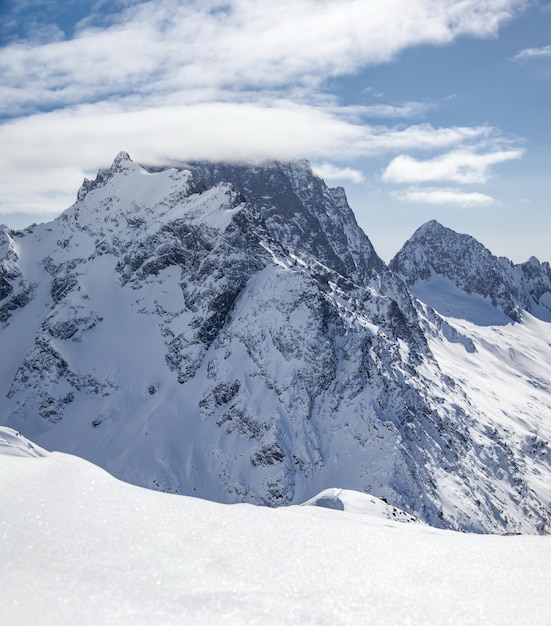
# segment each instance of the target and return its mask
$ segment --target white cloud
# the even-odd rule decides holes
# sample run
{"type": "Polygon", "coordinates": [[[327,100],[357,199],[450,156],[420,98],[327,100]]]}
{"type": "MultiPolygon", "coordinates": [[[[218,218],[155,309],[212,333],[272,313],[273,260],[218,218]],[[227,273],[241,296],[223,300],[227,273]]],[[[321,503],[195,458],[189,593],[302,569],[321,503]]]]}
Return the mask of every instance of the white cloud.
{"type": "Polygon", "coordinates": [[[284,102],[269,107],[246,104],[212,102],[202,104],[129,111],[110,105],[85,106],[22,118],[0,126],[0,145],[11,146],[10,151],[0,151],[0,180],[3,190],[0,205],[0,213],[46,211],[58,212],[71,203],[86,171],[93,171],[105,165],[121,150],[127,150],[136,161],[155,164],[188,159],[259,161],[278,158],[315,157],[346,153],[351,145],[362,139],[363,129],[347,123],[320,110],[284,102]]]}
{"type": "Polygon", "coordinates": [[[513,58],[513,60],[525,60],[529,59],[547,57],[551,56],[551,44],[546,46],[537,48],[530,48],[524,49],[518,52],[513,58]]]}
{"type": "Polygon", "coordinates": [[[363,147],[367,153],[396,152],[406,150],[434,150],[448,148],[468,142],[479,142],[491,139],[496,136],[496,129],[487,126],[463,127],[435,128],[429,124],[414,125],[389,128],[385,127],[371,128],[365,139],[363,147]]]}
{"type": "MultiPolygon", "coordinates": [[[[127,150],[137,162],[156,164],[189,159],[260,161],[268,159],[307,158],[323,164],[327,159],[338,160],[416,149],[428,150],[459,146],[466,142],[485,141],[497,133],[489,127],[435,128],[428,124],[397,128],[384,126],[370,127],[339,116],[338,111],[281,100],[270,103],[214,102],[135,109],[108,103],[88,105],[20,118],[0,126],[0,145],[10,146],[10,151],[0,151],[0,179],[3,189],[0,213],[62,210],[73,201],[84,174],[110,164],[110,160],[121,150],[127,150]]],[[[328,177],[360,180],[357,170],[325,170],[328,177]]]]}
{"type": "Polygon", "coordinates": [[[354,183],[361,183],[364,179],[364,174],[360,171],[349,167],[341,168],[329,163],[325,162],[324,163],[312,164],[312,168],[315,174],[316,174],[325,180],[348,180],[354,183]]]}
{"type": "Polygon", "coordinates": [[[523,150],[518,149],[510,150],[500,150],[482,154],[463,149],[454,151],[426,160],[418,160],[408,155],[400,155],[396,157],[389,163],[382,176],[383,181],[395,183],[418,183],[436,181],[449,181],[463,184],[476,183],[486,183],[489,177],[489,168],[493,165],[509,160],[520,158],[523,154],[523,150]]]}
{"type": "Polygon", "coordinates": [[[437,205],[455,205],[463,207],[472,207],[493,204],[495,201],[491,196],[477,192],[466,192],[462,190],[453,188],[432,188],[412,188],[395,194],[400,200],[413,203],[437,205]]]}
{"type": "Polygon", "coordinates": [[[120,150],[127,150],[137,162],[156,164],[189,159],[230,160],[256,162],[268,159],[308,158],[321,164],[316,171],[329,180],[361,181],[361,172],[351,168],[338,168],[328,163],[327,159],[338,160],[418,149],[430,150],[461,146],[466,143],[495,141],[499,133],[490,127],[467,127],[435,128],[428,124],[405,127],[367,126],[330,107],[310,106],[281,100],[272,102],[207,102],[140,109],[128,109],[124,106],[107,103],[83,106],[20,118],[0,126],[0,145],[10,145],[10,151],[0,152],[0,183],[3,188],[0,213],[28,212],[58,212],[71,204],[83,177],[108,164],[120,150]]]}
{"type": "Polygon", "coordinates": [[[41,31],[41,39],[18,42],[3,47],[0,57],[0,111],[14,118],[0,127],[0,145],[11,148],[0,152],[0,183],[3,187],[0,213],[28,211],[58,211],[70,204],[85,173],[103,166],[121,150],[127,150],[136,161],[164,163],[170,160],[196,159],[257,160],[306,157],[322,163],[329,177],[360,180],[358,170],[329,168],[326,161],[418,150],[446,150],[492,139],[497,131],[487,126],[436,128],[429,124],[390,126],[365,124],[366,115],[388,118],[421,116],[429,105],[412,102],[395,105],[363,107],[340,107],[320,87],[327,78],[352,72],[367,65],[389,61],[410,45],[449,43],[461,36],[490,37],[524,5],[524,0],[369,0],[282,0],[276,4],[251,0],[153,0],[138,3],[126,0],[117,4],[128,8],[107,18],[99,11],[101,25],[93,15],[82,21],[74,37],[61,40],[58,32],[41,31]]]}
{"type": "Polygon", "coordinates": [[[461,35],[490,36],[524,4],[524,0],[495,0],[491,2],[443,0],[436,3],[432,0],[348,0],[320,2],[316,0],[282,0],[276,3],[266,3],[253,0],[194,0],[183,3],[172,0],[153,0],[129,7],[107,29],[82,28],[73,39],[36,44],[20,43],[5,47],[0,60],[0,72],[3,77],[0,99],[8,112],[29,111],[42,106],[64,106],[93,101],[124,93],[138,93],[145,99],[154,94],[184,93],[189,89],[221,88],[225,89],[278,87],[302,83],[316,84],[328,77],[351,72],[362,66],[388,61],[409,45],[449,43],[461,35]]]}
{"type": "Polygon", "coordinates": [[[424,117],[427,112],[435,107],[434,104],[419,102],[408,102],[400,104],[377,104],[361,107],[361,113],[367,117],[382,118],[407,118],[424,117]]]}

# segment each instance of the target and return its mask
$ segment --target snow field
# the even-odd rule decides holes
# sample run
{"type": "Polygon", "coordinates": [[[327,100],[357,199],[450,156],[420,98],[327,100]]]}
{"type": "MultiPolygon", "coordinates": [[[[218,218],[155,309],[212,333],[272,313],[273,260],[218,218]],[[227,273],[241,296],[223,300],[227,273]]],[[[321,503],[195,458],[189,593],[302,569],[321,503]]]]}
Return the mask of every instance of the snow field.
{"type": "MultiPolygon", "coordinates": [[[[551,605],[549,601],[551,542],[550,537],[471,535],[433,529],[421,524],[402,524],[365,512],[365,495],[346,492],[339,495],[345,504],[344,512],[309,505],[274,509],[247,505],[223,505],[193,498],[150,491],[118,481],[94,465],[69,455],[56,452],[39,459],[5,453],[10,443],[0,443],[0,496],[5,504],[0,510],[0,613],[4,624],[84,625],[111,624],[487,624],[543,624],[551,621],[551,605]]],[[[13,432],[3,428],[10,436],[2,439],[13,441],[13,432]]]]}

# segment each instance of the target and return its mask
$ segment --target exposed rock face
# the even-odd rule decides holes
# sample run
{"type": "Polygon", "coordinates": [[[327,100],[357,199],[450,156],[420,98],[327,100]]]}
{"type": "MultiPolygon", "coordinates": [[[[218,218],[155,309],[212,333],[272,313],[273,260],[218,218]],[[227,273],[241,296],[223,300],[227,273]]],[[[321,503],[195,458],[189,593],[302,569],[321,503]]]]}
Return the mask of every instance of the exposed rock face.
{"type": "Polygon", "coordinates": [[[515,265],[509,260],[503,257],[497,257],[471,236],[454,232],[435,221],[431,221],[420,227],[392,260],[390,264],[391,269],[400,275],[408,286],[415,293],[417,285],[430,282],[434,277],[446,278],[461,291],[483,297],[493,306],[500,310],[513,321],[520,321],[524,310],[551,322],[551,269],[548,263],[541,263],[534,257],[524,264],[515,265]]]}
{"type": "MultiPolygon", "coordinates": [[[[546,488],[536,488],[536,471],[550,472],[547,442],[538,437],[526,444],[535,448],[529,464],[519,464],[525,453],[474,405],[462,378],[440,365],[433,348],[480,355],[480,346],[467,332],[416,301],[398,276],[383,263],[357,224],[342,189],[330,189],[303,163],[273,163],[260,167],[199,163],[163,170],[140,167],[123,152],[93,181],[85,181],[74,205],[54,221],[20,233],[4,230],[0,244],[0,311],[5,311],[0,350],[11,358],[0,366],[0,393],[4,399],[4,422],[47,448],[75,452],[103,466],[119,477],[150,487],[229,502],[244,501],[273,505],[302,502],[328,487],[355,489],[386,498],[393,505],[437,526],[485,531],[518,530],[544,532],[550,517],[546,488]]],[[[499,271],[487,296],[511,313],[545,301],[546,283],[533,260],[522,270],[529,291],[516,294],[498,285],[499,271]]],[[[432,257],[419,245],[413,259],[395,267],[411,285],[434,272],[432,257]]],[[[477,262],[490,271],[491,259],[478,250],[477,262]]]]}
{"type": "Polygon", "coordinates": [[[33,286],[24,277],[18,266],[19,257],[16,248],[16,243],[13,237],[14,233],[4,226],[0,226],[0,329],[8,320],[14,311],[28,303],[32,296],[33,290],[33,286]]]}

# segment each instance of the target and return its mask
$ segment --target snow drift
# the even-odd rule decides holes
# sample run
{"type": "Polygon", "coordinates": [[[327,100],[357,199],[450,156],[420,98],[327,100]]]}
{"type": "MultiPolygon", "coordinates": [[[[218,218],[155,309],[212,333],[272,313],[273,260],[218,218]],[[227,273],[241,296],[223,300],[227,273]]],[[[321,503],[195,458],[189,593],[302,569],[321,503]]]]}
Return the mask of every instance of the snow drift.
{"type": "Polygon", "coordinates": [[[505,625],[524,623],[543,624],[551,621],[549,598],[551,546],[547,537],[470,535],[434,529],[418,523],[403,524],[364,509],[370,495],[340,492],[343,503],[356,503],[361,510],[331,510],[315,506],[295,506],[272,509],[245,504],[227,505],[142,489],[117,480],[82,459],[56,452],[41,457],[12,454],[13,440],[24,450],[37,447],[7,428],[0,428],[0,532],[2,551],[0,562],[0,603],[3,622],[15,626],[36,623],[46,626],[144,624],[277,624],[485,623],[505,625]]]}

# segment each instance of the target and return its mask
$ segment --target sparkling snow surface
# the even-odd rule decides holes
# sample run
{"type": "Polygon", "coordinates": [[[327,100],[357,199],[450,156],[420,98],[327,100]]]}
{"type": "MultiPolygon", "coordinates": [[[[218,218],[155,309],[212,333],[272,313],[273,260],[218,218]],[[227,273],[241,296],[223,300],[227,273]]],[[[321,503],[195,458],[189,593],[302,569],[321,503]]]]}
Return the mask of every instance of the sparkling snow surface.
{"type": "Polygon", "coordinates": [[[472,535],[433,529],[422,524],[402,524],[386,519],[384,510],[370,496],[332,490],[319,497],[341,501],[343,511],[308,505],[271,509],[249,505],[223,505],[197,499],[150,491],[121,482],[86,461],[59,452],[35,458],[27,441],[9,429],[0,428],[0,616],[2,624],[76,625],[148,624],[551,624],[551,605],[549,601],[551,549],[551,537],[472,535]]]}

